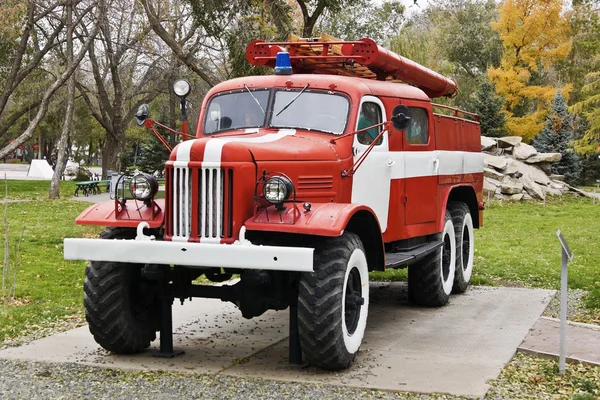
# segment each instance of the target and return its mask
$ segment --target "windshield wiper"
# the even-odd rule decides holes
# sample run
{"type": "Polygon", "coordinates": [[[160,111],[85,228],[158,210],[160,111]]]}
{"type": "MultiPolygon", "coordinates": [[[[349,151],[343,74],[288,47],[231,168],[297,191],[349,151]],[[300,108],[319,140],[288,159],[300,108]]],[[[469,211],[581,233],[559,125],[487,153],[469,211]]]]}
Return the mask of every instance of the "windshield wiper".
{"type": "Polygon", "coordinates": [[[264,116],[265,111],[261,105],[260,103],[247,86],[245,83],[244,86],[245,88],[257,104],[263,113],[264,116]]]}
{"type": "Polygon", "coordinates": [[[284,111],[294,102],[299,98],[309,85],[308,82],[303,88],[298,94],[298,95],[294,97],[291,101],[278,112],[275,116],[278,116],[284,111]]]}

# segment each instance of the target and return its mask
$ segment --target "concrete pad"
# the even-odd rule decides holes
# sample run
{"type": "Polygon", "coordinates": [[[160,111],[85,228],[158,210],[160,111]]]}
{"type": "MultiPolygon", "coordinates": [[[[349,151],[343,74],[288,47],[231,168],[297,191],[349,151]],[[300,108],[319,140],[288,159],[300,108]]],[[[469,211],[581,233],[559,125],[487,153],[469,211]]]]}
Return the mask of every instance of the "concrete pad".
{"type": "MultiPolygon", "coordinates": [[[[566,359],[571,362],[580,362],[595,365],[600,365],[600,326],[587,324],[568,323],[566,331],[566,359]]],[[[560,321],[553,318],[541,318],[535,324],[518,349],[521,352],[540,356],[544,356],[558,358],[560,354],[560,321]]]]}
{"type": "Polygon", "coordinates": [[[371,287],[371,304],[365,339],[355,362],[349,370],[339,373],[329,373],[311,367],[301,370],[292,370],[281,367],[287,352],[287,342],[282,342],[250,359],[248,363],[237,365],[223,373],[239,376],[250,376],[291,381],[304,381],[388,390],[430,393],[434,392],[477,397],[484,396],[489,387],[486,381],[497,377],[505,365],[512,359],[517,347],[546,307],[554,292],[546,290],[480,287],[470,288],[465,294],[451,297],[449,306],[437,309],[416,307],[406,303],[406,284],[376,284],[371,287]]]}
{"type": "MultiPolygon", "coordinates": [[[[197,299],[182,306],[174,305],[175,348],[187,351],[184,355],[171,359],[152,358],[149,352],[133,356],[115,356],[98,347],[85,327],[36,341],[26,346],[0,351],[0,358],[54,362],[72,362],[114,368],[142,370],[166,370],[182,372],[213,373],[300,382],[311,382],[398,391],[433,392],[480,397],[489,389],[486,380],[496,378],[543,311],[554,291],[510,288],[474,287],[464,294],[452,297],[448,306],[439,309],[423,308],[406,304],[406,283],[373,283],[371,287],[371,306],[365,339],[354,365],[347,371],[333,372],[319,370],[313,367],[299,367],[287,365],[288,347],[288,313],[271,311],[254,320],[244,320],[235,306],[217,300],[197,299]]],[[[157,340],[151,348],[157,349],[157,340]]]]}
{"type": "Polygon", "coordinates": [[[286,338],[288,334],[287,322],[289,317],[287,312],[269,312],[259,318],[244,320],[235,305],[212,299],[196,299],[181,306],[177,302],[173,307],[174,346],[175,350],[184,350],[185,354],[172,359],[153,357],[152,354],[159,351],[159,339],[155,340],[148,351],[137,355],[115,355],[101,348],[94,340],[87,326],[35,341],[25,346],[6,349],[0,352],[0,358],[19,360],[51,362],[70,362],[88,365],[129,370],[167,370],[171,371],[215,374],[286,338]]]}

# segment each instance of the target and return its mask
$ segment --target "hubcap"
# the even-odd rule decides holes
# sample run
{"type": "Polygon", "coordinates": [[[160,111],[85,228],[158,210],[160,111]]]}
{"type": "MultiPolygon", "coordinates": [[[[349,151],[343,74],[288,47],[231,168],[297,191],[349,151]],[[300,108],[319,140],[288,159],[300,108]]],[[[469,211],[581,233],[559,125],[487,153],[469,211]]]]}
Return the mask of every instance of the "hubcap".
{"type": "Polygon", "coordinates": [[[348,276],[348,280],[346,288],[346,292],[344,301],[345,311],[345,322],[348,334],[353,334],[357,327],[360,315],[360,311],[361,307],[364,303],[364,299],[362,296],[362,287],[360,274],[357,268],[353,267],[348,276]]]}

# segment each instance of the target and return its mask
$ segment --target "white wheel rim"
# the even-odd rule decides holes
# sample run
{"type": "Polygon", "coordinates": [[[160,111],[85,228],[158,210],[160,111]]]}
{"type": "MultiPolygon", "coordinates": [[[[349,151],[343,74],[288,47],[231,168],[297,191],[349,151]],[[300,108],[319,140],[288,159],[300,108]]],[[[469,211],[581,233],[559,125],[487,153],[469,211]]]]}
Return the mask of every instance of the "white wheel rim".
{"type": "Polygon", "coordinates": [[[343,338],[346,349],[350,354],[354,354],[359,348],[364,336],[366,325],[369,301],[369,291],[368,270],[366,258],[364,252],[360,249],[355,249],[351,255],[346,270],[343,284],[342,299],[342,317],[341,315],[342,324],[343,338]],[[361,282],[361,294],[364,302],[360,309],[360,314],[357,326],[353,333],[349,334],[346,324],[345,313],[345,302],[348,279],[350,273],[353,268],[357,269],[359,273],[361,282]]]}
{"type": "Polygon", "coordinates": [[[474,250],[474,239],[473,234],[474,230],[473,225],[471,214],[467,213],[464,218],[461,241],[461,249],[457,251],[461,251],[461,263],[462,273],[464,281],[469,283],[473,268],[474,250]],[[464,235],[464,230],[466,229],[469,236],[469,246],[468,261],[465,266],[464,259],[464,253],[462,253],[462,246],[464,235]]]}
{"type": "MultiPolygon", "coordinates": [[[[444,279],[444,271],[443,252],[439,262],[440,270],[440,276],[442,281],[443,289],[446,295],[450,295],[452,291],[454,280],[456,264],[456,242],[454,228],[452,220],[448,219],[445,224],[442,238],[445,242],[447,237],[448,241],[449,239],[450,251],[449,270],[448,275],[446,279],[444,279]]],[[[444,247],[442,247],[442,253],[444,250],[444,247]]]]}

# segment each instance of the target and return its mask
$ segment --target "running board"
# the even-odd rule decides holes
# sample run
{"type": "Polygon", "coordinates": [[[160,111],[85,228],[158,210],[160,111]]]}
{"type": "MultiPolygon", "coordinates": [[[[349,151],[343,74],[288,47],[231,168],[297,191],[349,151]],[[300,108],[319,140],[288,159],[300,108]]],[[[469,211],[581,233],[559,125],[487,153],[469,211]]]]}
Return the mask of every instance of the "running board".
{"type": "Polygon", "coordinates": [[[393,252],[386,252],[385,256],[386,260],[385,268],[403,268],[435,251],[443,245],[443,241],[436,241],[432,242],[428,242],[417,247],[406,251],[391,253],[393,252]]]}

